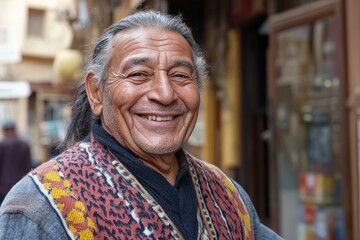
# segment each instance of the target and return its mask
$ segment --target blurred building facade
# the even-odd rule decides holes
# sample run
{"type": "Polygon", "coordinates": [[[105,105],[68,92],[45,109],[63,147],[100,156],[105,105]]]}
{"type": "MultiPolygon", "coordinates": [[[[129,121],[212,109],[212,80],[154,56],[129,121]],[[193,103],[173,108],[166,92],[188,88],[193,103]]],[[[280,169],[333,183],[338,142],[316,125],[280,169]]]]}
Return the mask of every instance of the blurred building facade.
{"type": "Polygon", "coordinates": [[[70,48],[74,35],[72,30],[68,23],[60,18],[61,13],[65,11],[74,12],[75,8],[73,3],[69,1],[6,0],[0,2],[0,50],[1,54],[0,67],[1,71],[0,78],[0,88],[2,93],[0,97],[0,122],[12,117],[17,121],[18,131],[22,137],[30,141],[32,154],[35,164],[45,160],[50,146],[62,132],[65,126],[63,116],[67,115],[66,102],[70,98],[73,91],[73,85],[58,81],[57,77],[53,68],[53,62],[57,55],[64,50],[70,48]]]}
{"type": "MultiPolygon", "coordinates": [[[[0,123],[10,118],[17,120],[18,131],[23,138],[30,141],[34,164],[39,164],[49,159],[52,155],[57,153],[56,144],[64,138],[71,110],[69,106],[76,86],[81,78],[82,69],[86,50],[91,43],[112,21],[112,15],[121,1],[59,0],[53,1],[31,0],[5,0],[0,2],[0,123]]],[[[130,9],[138,0],[125,5],[125,9],[130,9]]],[[[120,11],[119,15],[127,15],[127,11],[120,11]]]]}
{"type": "Polygon", "coordinates": [[[45,162],[51,154],[51,145],[63,137],[70,112],[68,105],[75,87],[81,78],[80,73],[85,51],[92,41],[111,23],[138,9],[153,9],[174,14],[181,13],[190,25],[210,64],[210,79],[204,87],[201,110],[196,128],[186,148],[203,159],[219,166],[226,171],[248,191],[263,222],[277,231],[286,239],[310,240],[315,239],[324,240],[359,239],[360,193],[359,188],[360,136],[359,132],[360,96],[360,26],[360,2],[350,0],[151,0],[65,0],[51,1],[29,0],[2,0],[0,4],[0,51],[7,51],[8,59],[0,59],[0,92],[6,82],[22,84],[13,94],[7,95],[0,93],[0,121],[10,115],[16,118],[21,127],[21,131],[31,140],[35,158],[45,162]],[[24,83],[29,83],[29,91],[24,83]]]}

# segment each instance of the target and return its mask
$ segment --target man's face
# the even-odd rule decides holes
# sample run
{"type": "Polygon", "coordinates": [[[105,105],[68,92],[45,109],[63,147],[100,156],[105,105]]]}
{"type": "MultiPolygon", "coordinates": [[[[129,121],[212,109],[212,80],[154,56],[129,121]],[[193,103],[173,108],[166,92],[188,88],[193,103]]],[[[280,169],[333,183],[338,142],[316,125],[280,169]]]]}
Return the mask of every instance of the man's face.
{"type": "Polygon", "coordinates": [[[200,101],[199,90],[190,46],[180,34],[165,30],[148,28],[132,30],[117,36],[113,46],[114,53],[109,68],[109,74],[102,99],[102,125],[120,143],[140,156],[145,157],[149,155],[165,155],[172,154],[182,147],[189,137],[196,123],[200,101]]]}

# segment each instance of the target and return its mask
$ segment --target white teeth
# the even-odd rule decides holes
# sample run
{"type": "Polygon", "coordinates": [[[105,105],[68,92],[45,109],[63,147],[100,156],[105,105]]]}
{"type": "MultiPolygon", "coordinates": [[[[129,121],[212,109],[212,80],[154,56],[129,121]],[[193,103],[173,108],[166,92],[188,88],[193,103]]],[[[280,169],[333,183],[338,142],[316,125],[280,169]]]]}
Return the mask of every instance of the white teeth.
{"type": "Polygon", "coordinates": [[[171,116],[164,117],[158,116],[144,116],[144,118],[145,118],[152,121],[169,121],[173,119],[173,117],[171,116]]]}

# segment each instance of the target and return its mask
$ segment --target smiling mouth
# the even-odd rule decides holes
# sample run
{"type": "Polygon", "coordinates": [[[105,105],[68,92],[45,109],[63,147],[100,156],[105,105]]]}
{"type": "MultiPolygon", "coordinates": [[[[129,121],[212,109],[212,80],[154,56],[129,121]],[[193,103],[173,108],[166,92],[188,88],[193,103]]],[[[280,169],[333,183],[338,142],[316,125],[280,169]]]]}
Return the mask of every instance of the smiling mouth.
{"type": "Polygon", "coordinates": [[[141,117],[151,121],[155,121],[159,122],[170,121],[174,119],[174,116],[143,116],[145,115],[141,116],[141,117]]]}

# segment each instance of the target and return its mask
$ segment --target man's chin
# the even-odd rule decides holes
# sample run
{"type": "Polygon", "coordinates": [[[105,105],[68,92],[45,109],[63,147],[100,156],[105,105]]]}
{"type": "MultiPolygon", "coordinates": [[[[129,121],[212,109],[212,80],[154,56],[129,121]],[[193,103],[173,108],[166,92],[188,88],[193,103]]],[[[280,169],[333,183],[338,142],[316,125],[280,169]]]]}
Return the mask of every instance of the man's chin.
{"type": "Polygon", "coordinates": [[[144,145],[140,146],[141,150],[148,154],[159,155],[164,155],[173,154],[178,151],[181,147],[180,145],[170,145],[170,146],[167,144],[159,144],[155,145],[144,145]]]}

